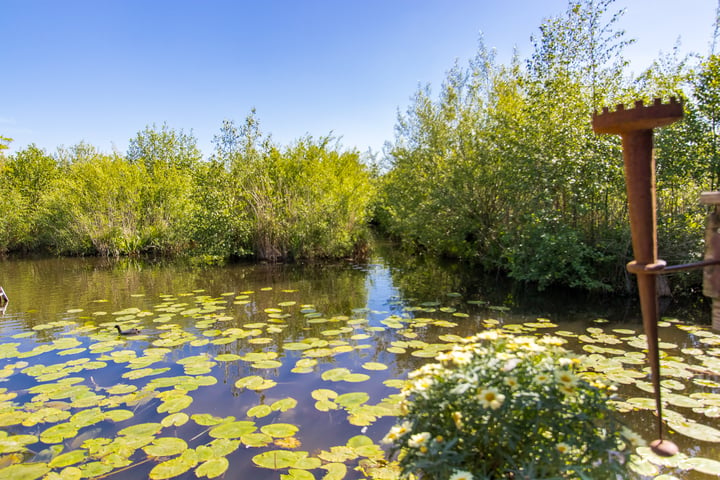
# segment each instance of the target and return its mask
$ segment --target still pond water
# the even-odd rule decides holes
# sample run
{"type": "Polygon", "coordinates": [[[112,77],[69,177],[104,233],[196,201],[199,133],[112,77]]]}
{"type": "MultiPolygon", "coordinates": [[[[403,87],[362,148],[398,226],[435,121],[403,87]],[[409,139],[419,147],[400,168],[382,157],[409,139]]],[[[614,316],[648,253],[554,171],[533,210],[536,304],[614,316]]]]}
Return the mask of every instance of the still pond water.
{"type": "MultiPolygon", "coordinates": [[[[128,260],[76,259],[16,259],[0,261],[0,281],[11,300],[0,316],[0,478],[202,478],[218,475],[225,479],[380,478],[388,475],[379,442],[393,424],[400,379],[450,345],[454,338],[501,326],[513,332],[562,335],[577,354],[594,355],[598,365],[619,387],[619,405],[627,422],[648,441],[657,437],[643,352],[644,342],[635,302],[595,302],[569,295],[545,302],[499,285],[496,278],[478,278],[458,265],[442,266],[420,258],[398,259],[389,251],[365,264],[301,265],[237,265],[201,269],[128,260]],[[119,335],[113,326],[141,329],[138,335],[119,335]]],[[[659,466],[645,459],[638,468],[646,478],[716,479],[720,448],[720,336],[687,320],[691,313],[668,311],[660,332],[663,343],[668,437],[680,446],[681,458],[659,466]]]]}

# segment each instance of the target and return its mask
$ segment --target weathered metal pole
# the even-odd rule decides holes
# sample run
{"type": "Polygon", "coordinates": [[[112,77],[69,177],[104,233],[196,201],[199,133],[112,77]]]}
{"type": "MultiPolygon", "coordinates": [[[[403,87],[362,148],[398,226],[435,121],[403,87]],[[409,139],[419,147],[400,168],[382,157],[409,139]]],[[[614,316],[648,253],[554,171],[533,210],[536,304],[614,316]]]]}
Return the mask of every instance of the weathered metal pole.
{"type": "Polygon", "coordinates": [[[665,268],[665,261],[658,259],[657,249],[656,214],[655,160],[653,154],[653,129],[673,123],[683,117],[683,105],[671,97],[670,104],[664,104],[657,98],[652,106],[645,107],[642,101],[636,101],[634,109],[625,109],[624,105],[618,105],[613,113],[604,108],[602,113],[593,115],[593,130],[599,134],[619,134],[622,139],[623,152],[633,251],[635,259],[626,266],[630,272],[636,274],[644,329],[647,338],[648,356],[655,393],[659,439],[652,442],[651,447],[658,454],[669,456],[678,452],[678,448],[674,443],[663,439],[662,412],[658,339],[658,327],[659,313],[656,287],[656,272],[665,268]]]}
{"type": "MultiPolygon", "coordinates": [[[[720,192],[705,192],[701,193],[700,200],[700,204],[711,206],[712,210],[708,216],[705,235],[705,261],[715,261],[720,260],[720,192]]],[[[715,266],[704,267],[703,284],[703,294],[712,299],[711,317],[712,327],[715,330],[720,330],[720,266],[715,266]]]]}

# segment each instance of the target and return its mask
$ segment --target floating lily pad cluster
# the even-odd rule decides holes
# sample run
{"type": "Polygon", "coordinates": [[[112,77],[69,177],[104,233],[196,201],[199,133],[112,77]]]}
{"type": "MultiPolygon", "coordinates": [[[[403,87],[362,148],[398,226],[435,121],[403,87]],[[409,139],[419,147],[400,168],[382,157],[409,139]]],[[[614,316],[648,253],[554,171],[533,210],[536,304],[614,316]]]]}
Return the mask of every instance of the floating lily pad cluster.
{"type": "MultiPolygon", "coordinates": [[[[647,415],[654,407],[644,354],[645,338],[634,329],[617,329],[599,322],[582,332],[566,331],[546,318],[512,324],[502,318],[507,308],[488,306],[479,301],[463,302],[458,294],[450,293],[446,301],[396,307],[393,314],[358,308],[346,314],[325,315],[312,304],[300,302],[297,291],[273,292],[270,287],[258,291],[226,292],[214,297],[198,291],[154,298],[135,297],[141,305],[112,312],[97,310],[104,300],[58,314],[64,320],[50,321],[3,339],[0,345],[0,380],[8,383],[0,392],[0,477],[6,479],[68,479],[136,476],[139,471],[153,479],[167,479],[191,472],[198,478],[230,477],[231,463],[241,461],[285,479],[395,478],[398,468],[378,445],[386,429],[371,430],[379,419],[398,415],[398,389],[402,388],[407,373],[478,330],[500,328],[509,333],[540,335],[550,333],[567,338],[571,347],[584,355],[585,375],[607,377],[621,387],[615,406],[628,416],[647,415]],[[341,444],[302,449],[313,429],[348,432],[341,444]],[[207,394],[218,395],[217,412],[202,411],[199,405],[207,394]],[[118,336],[115,326],[143,329],[139,335],[118,336]],[[223,401],[237,397],[242,399],[240,410],[223,409],[223,401]],[[311,410],[313,421],[301,421],[311,410]]],[[[663,382],[666,420],[673,436],[687,437],[689,444],[715,453],[720,442],[720,336],[705,328],[668,320],[662,326],[682,334],[685,344],[663,343],[663,382]]],[[[720,462],[691,450],[667,460],[641,449],[633,467],[641,477],[686,478],[684,471],[720,475],[720,462]]]]}

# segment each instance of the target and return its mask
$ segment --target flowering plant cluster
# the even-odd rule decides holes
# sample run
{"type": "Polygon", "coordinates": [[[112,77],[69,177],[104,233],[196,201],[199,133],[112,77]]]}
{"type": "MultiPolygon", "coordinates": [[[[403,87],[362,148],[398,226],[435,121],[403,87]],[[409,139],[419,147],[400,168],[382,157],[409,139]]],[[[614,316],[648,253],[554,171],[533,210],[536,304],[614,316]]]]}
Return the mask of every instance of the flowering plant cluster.
{"type": "Polygon", "coordinates": [[[437,357],[438,363],[428,364],[410,374],[408,385],[403,390],[403,413],[383,441],[392,445],[391,452],[397,455],[404,476],[435,480],[522,479],[614,479],[627,477],[626,466],[631,444],[643,442],[638,436],[620,424],[608,401],[611,389],[595,380],[583,380],[576,372],[579,361],[561,346],[564,342],[561,338],[512,336],[496,331],[485,331],[437,357]]]}

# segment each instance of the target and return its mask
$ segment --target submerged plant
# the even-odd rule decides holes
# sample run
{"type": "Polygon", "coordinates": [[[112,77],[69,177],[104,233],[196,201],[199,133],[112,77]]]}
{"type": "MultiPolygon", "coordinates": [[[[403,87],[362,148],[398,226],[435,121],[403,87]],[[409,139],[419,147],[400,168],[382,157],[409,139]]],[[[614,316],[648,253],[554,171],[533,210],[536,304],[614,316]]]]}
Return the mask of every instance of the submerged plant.
{"type": "Polygon", "coordinates": [[[609,387],[598,382],[590,383],[576,375],[575,366],[580,362],[561,346],[564,340],[553,336],[537,337],[514,336],[494,331],[488,331],[470,338],[450,351],[437,356],[438,363],[428,364],[409,374],[410,382],[403,392],[405,399],[403,413],[382,441],[392,444],[392,453],[398,453],[404,477],[415,475],[424,479],[518,479],[581,478],[604,479],[625,478],[630,444],[642,440],[619,422],[609,403],[609,387]]]}

